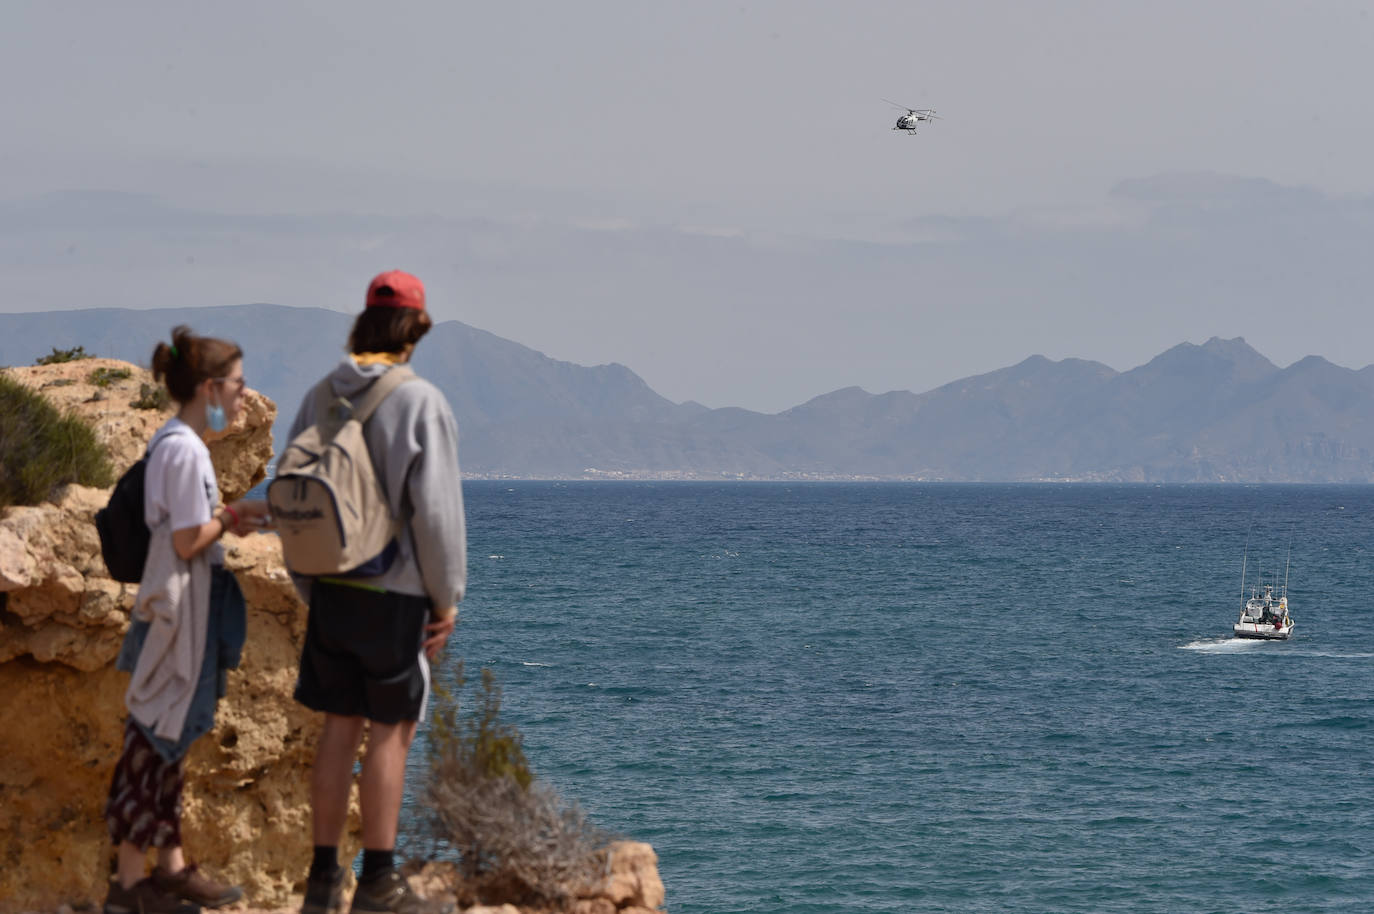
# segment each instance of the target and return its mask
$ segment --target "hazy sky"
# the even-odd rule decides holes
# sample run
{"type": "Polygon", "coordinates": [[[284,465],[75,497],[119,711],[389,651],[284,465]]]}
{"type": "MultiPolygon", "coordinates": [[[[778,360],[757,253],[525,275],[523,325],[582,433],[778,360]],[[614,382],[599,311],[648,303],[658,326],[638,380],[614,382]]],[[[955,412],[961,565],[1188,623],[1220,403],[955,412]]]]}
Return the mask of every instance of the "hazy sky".
{"type": "Polygon", "coordinates": [[[0,264],[8,290],[0,308],[171,307],[263,301],[354,310],[372,273],[399,266],[427,280],[432,310],[579,364],[621,361],[669,398],[776,411],[842,386],[919,391],[1039,355],[1096,359],[1124,371],[1179,342],[1240,335],[1281,366],[1313,353],[1354,368],[1370,364],[1374,234],[1374,23],[1365,4],[1272,2],[648,3],[575,3],[7,3],[0,39],[0,264]],[[890,130],[898,113],[881,99],[937,108],[944,119],[912,136],[890,130]]]}

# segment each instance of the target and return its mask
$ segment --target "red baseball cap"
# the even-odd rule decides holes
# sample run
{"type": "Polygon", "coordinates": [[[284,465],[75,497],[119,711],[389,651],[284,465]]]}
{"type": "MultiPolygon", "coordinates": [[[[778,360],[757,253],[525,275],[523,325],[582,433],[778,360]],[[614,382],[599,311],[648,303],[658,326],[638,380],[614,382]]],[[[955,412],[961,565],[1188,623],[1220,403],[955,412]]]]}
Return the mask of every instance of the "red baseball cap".
{"type": "Polygon", "coordinates": [[[417,277],[399,270],[390,270],[377,275],[369,285],[366,298],[366,307],[412,308],[421,311],[425,310],[425,293],[423,284],[417,277]]]}

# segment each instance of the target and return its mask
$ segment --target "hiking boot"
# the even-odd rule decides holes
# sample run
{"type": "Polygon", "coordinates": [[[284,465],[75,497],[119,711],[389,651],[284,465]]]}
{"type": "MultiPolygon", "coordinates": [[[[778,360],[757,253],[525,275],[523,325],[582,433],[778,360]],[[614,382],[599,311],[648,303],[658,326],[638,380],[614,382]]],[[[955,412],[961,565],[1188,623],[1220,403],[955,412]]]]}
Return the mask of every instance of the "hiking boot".
{"type": "Polygon", "coordinates": [[[404,876],[395,869],[390,869],[367,881],[359,883],[354,893],[350,910],[351,914],[398,912],[402,914],[419,914],[421,907],[420,899],[413,894],[404,876]]]}
{"type": "Polygon", "coordinates": [[[337,867],[332,877],[308,877],[305,895],[300,914],[343,914],[343,889],[345,872],[343,868],[337,867]]]}
{"type": "Polygon", "coordinates": [[[111,879],[109,890],[103,909],[104,914],[200,914],[200,906],[182,899],[175,894],[160,889],[151,878],[145,878],[126,890],[117,877],[111,879]]]}
{"type": "Polygon", "coordinates": [[[243,894],[241,887],[216,883],[204,875],[195,864],[190,864],[176,874],[170,873],[159,866],[154,869],[151,879],[157,887],[163,891],[205,907],[216,908],[231,904],[241,899],[243,894]]]}

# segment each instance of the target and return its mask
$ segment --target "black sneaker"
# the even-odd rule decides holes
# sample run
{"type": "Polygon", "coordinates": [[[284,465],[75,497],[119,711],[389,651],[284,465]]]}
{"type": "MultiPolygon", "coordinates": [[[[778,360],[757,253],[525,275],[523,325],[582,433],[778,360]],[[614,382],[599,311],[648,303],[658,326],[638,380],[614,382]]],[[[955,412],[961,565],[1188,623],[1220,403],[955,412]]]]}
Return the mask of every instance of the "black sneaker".
{"type": "Polygon", "coordinates": [[[111,878],[109,890],[103,909],[104,914],[200,914],[201,909],[199,905],[183,900],[176,895],[163,890],[156,885],[151,878],[146,878],[126,890],[118,879],[111,878]]]}
{"type": "Polygon", "coordinates": [[[412,892],[405,877],[395,869],[389,869],[367,881],[359,883],[354,893],[350,910],[351,914],[398,912],[402,914],[419,914],[421,907],[420,899],[412,892]]]}
{"type": "Polygon", "coordinates": [[[342,867],[337,867],[332,877],[308,877],[301,914],[343,914],[343,897],[344,871],[342,867]]]}

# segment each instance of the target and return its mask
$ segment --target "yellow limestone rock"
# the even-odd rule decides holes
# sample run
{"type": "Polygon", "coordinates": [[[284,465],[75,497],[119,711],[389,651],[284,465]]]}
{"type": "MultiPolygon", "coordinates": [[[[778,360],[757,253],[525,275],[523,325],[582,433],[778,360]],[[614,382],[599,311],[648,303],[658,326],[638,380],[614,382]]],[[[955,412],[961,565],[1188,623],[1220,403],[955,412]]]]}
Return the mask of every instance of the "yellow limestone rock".
{"type": "MultiPolygon", "coordinates": [[[[147,369],[114,359],[92,358],[50,365],[3,368],[0,373],[42,394],[60,410],[85,420],[108,450],[117,477],[142,456],[153,433],[173,414],[173,409],[142,409],[133,405],[141,399],[145,385],[154,389],[159,386],[147,369]],[[96,383],[97,372],[104,375],[104,384],[96,383]]],[[[210,450],[224,501],[238,499],[263,479],[272,455],[272,425],[276,415],[276,405],[260,393],[247,389],[243,406],[235,422],[209,442],[210,450]]],[[[150,355],[155,341],[149,341],[150,355]]]]}
{"type": "MultiPolygon", "coordinates": [[[[0,511],[0,695],[0,883],[0,913],[103,901],[111,853],[102,808],[122,737],[127,676],[112,669],[137,587],[110,580],[101,559],[92,516],[108,500],[108,491],[69,485],[52,503],[0,511]]],[[[193,746],[188,758],[182,834],[189,854],[218,876],[241,883],[254,905],[285,905],[303,880],[310,853],[308,770],[320,721],[291,699],[306,614],[284,570],[276,537],[256,535],[241,539],[226,537],[226,564],[236,572],[247,597],[249,635],[240,669],[231,673],[215,729],[193,746]]],[[[124,362],[96,359],[4,371],[90,423],[112,454],[117,474],[140,457],[151,434],[171,413],[133,407],[148,373],[124,362]],[[103,388],[88,380],[97,367],[130,375],[103,388]]],[[[264,476],[270,454],[274,404],[250,390],[246,408],[227,432],[210,445],[225,501],[239,497],[264,476]]]]}
{"type": "Polygon", "coordinates": [[[656,910],[664,904],[665,890],[657,869],[657,857],[651,845],[640,842],[622,841],[612,844],[610,851],[610,872],[603,895],[614,903],[618,909],[637,908],[656,910]]]}
{"type": "MultiPolygon", "coordinates": [[[[110,491],[69,485],[49,504],[0,510],[0,735],[0,914],[99,905],[104,899],[112,855],[102,809],[122,740],[128,676],[113,668],[137,587],[112,581],[104,569],[93,519],[110,491]]],[[[219,705],[215,729],[194,744],[187,759],[182,830],[187,854],[216,877],[243,885],[250,911],[297,909],[310,857],[309,769],[321,720],[291,699],[307,615],[286,573],[276,536],[225,537],[226,565],[236,574],[248,605],[248,636],[240,668],[230,673],[228,693],[219,705]]],[[[91,359],[50,366],[0,369],[92,424],[119,474],[141,456],[152,434],[171,413],[133,407],[149,373],[125,362],[91,359]],[[89,380],[94,368],[130,374],[101,388],[89,380]]],[[[270,455],[274,404],[250,390],[246,407],[233,425],[209,445],[225,502],[239,497],[263,478],[270,455]]],[[[624,841],[614,847],[609,881],[597,898],[579,900],[586,914],[640,914],[660,908],[664,895],[651,846],[624,841]]],[[[342,857],[349,860],[360,846],[355,792],[342,857]]],[[[507,905],[480,911],[520,914],[507,905]]]]}

